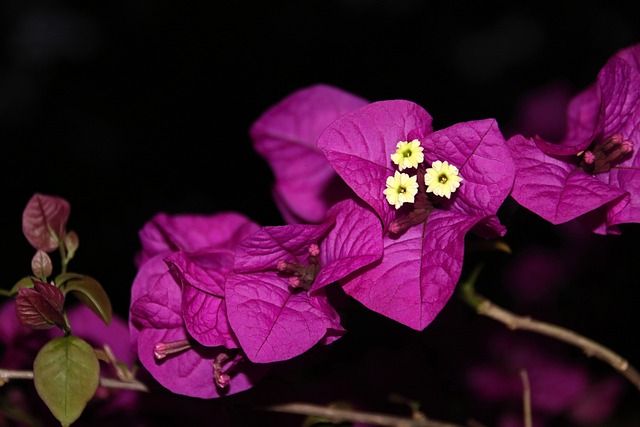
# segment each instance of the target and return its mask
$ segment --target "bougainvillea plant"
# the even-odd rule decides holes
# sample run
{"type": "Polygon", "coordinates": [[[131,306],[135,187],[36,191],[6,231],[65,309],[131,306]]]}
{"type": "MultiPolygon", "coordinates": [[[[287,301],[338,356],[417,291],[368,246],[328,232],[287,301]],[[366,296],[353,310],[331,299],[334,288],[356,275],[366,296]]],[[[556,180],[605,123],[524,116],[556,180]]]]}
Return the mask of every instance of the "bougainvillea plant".
{"type": "Polygon", "coordinates": [[[380,262],[360,274],[343,281],[345,291],[371,309],[415,329],[424,329],[442,309],[452,294],[462,269],[465,233],[473,229],[485,236],[500,236],[506,231],[495,215],[510,190],[515,172],[509,151],[495,121],[490,120],[462,123],[434,132],[431,126],[431,116],[417,104],[406,101],[384,101],[370,104],[343,116],[329,125],[318,141],[329,162],[350,187],[377,213],[383,226],[384,254],[380,262]]]}
{"type": "Polygon", "coordinates": [[[619,52],[611,58],[598,74],[597,81],[572,99],[567,109],[566,136],[557,143],[548,142],[534,135],[527,136],[517,135],[511,138],[508,144],[515,154],[517,173],[512,195],[517,202],[554,224],[560,224],[578,218],[596,232],[602,234],[619,234],[618,224],[640,221],[640,160],[637,156],[640,131],[640,46],[633,46],[619,52]]]}
{"type": "MultiPolygon", "coordinates": [[[[574,345],[610,364],[640,389],[640,374],[618,354],[569,330],[510,313],[475,292],[474,286],[482,268],[472,264],[467,275],[469,241],[491,243],[483,247],[511,251],[501,239],[508,231],[500,211],[509,197],[554,225],[576,220],[596,234],[618,234],[620,224],[638,222],[640,182],[638,152],[640,120],[640,46],[633,46],[616,53],[601,70],[594,84],[573,98],[567,108],[566,136],[559,142],[548,142],[536,135],[515,135],[506,141],[495,119],[470,120],[434,130],[430,113],[414,102],[400,99],[371,102],[324,83],[300,89],[273,106],[255,121],[249,133],[255,148],[273,170],[272,196],[286,224],[258,224],[243,213],[232,211],[196,214],[156,214],[139,230],[140,248],[134,260],[137,270],[132,284],[127,336],[132,352],[150,378],[170,393],[203,400],[222,399],[254,389],[273,372],[341,342],[348,331],[338,296],[414,333],[430,327],[457,291],[472,308],[513,328],[534,331],[574,345]]],[[[1,308],[0,339],[9,348],[1,359],[7,369],[19,369],[33,356],[32,378],[39,397],[64,427],[78,420],[88,403],[100,394],[100,386],[146,390],[127,363],[117,360],[112,334],[97,327],[87,329],[87,316],[108,326],[114,317],[108,295],[95,278],[67,270],[78,248],[78,235],[66,229],[71,205],[60,197],[36,193],[28,202],[22,218],[23,233],[34,250],[30,273],[2,294],[15,300],[1,308]],[[57,250],[61,267],[55,274],[50,254],[57,250]],[[79,303],[72,310],[67,298],[71,293],[79,303]]],[[[543,425],[562,411],[578,423],[607,418],[623,390],[618,380],[591,379],[584,366],[573,366],[525,341],[512,344],[509,338],[487,336],[489,361],[468,365],[465,382],[489,403],[508,402],[498,425],[513,424],[514,401],[534,390],[541,394],[528,398],[525,425],[543,425]],[[565,387],[552,396],[549,384],[559,382],[565,387]],[[530,376],[518,368],[528,366],[530,376]]],[[[509,271],[513,277],[545,267],[544,288],[525,291],[540,307],[556,282],[578,268],[578,257],[554,263],[538,252],[523,250],[509,271]]],[[[519,281],[512,290],[540,285],[538,278],[519,281]]]]}
{"type": "MultiPolygon", "coordinates": [[[[112,308],[109,298],[99,282],[90,276],[68,271],[68,265],[78,249],[79,239],[75,232],[66,229],[70,213],[70,204],[62,198],[36,193],[28,202],[23,212],[22,229],[27,240],[36,251],[31,262],[32,271],[4,294],[15,298],[15,315],[22,327],[38,330],[48,330],[57,329],[61,332],[39,337],[41,346],[33,362],[33,379],[37,393],[62,425],[70,425],[81,415],[86,405],[94,396],[100,384],[100,359],[112,365],[112,376],[127,377],[130,373],[129,367],[115,359],[114,354],[105,340],[97,349],[75,333],[73,319],[86,325],[86,321],[73,315],[67,302],[69,295],[84,306],[107,326],[112,322],[112,308]],[[53,262],[49,254],[58,250],[62,268],[54,275],[53,262]]],[[[92,341],[97,341],[94,333],[92,341]]],[[[16,358],[10,361],[16,363],[16,358]]]]}

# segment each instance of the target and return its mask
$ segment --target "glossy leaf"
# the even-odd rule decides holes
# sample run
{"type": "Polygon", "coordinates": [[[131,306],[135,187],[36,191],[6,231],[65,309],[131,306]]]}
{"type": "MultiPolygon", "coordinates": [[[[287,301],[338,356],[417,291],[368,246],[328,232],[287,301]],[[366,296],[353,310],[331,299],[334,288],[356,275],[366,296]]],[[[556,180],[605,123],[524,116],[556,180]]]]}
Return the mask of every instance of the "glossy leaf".
{"type": "Polygon", "coordinates": [[[65,336],[51,341],[40,350],[34,362],[34,383],[38,394],[54,415],[63,426],[69,426],[79,418],[88,402],[93,396],[99,384],[99,363],[94,350],[91,346],[81,339],[73,336],[65,336]]]}
{"type": "Polygon", "coordinates": [[[56,277],[56,282],[61,288],[65,294],[71,293],[90,309],[108,325],[110,324],[112,315],[112,307],[111,302],[107,294],[99,282],[91,277],[84,275],[73,273],[66,273],[56,277]]]}
{"type": "Polygon", "coordinates": [[[25,236],[29,243],[35,248],[49,253],[58,248],[58,241],[64,237],[66,225],[70,212],[70,206],[68,202],[62,198],[36,193],[28,202],[23,212],[22,221],[22,229],[25,236]]]}

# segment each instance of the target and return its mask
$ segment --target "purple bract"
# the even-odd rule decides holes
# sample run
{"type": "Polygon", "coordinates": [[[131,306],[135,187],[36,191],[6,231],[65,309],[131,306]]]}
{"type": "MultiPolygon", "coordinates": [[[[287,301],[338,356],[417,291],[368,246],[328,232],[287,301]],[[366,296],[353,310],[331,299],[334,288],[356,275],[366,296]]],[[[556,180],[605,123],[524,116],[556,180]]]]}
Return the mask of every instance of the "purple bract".
{"type": "Polygon", "coordinates": [[[241,214],[226,212],[208,216],[196,215],[171,216],[158,213],[140,232],[143,249],[138,259],[140,267],[133,284],[130,322],[131,328],[131,340],[143,365],[159,383],[173,392],[194,397],[211,398],[247,390],[266,372],[266,368],[250,364],[240,350],[228,323],[224,301],[226,277],[233,265],[234,246],[260,228],[241,214]]]}
{"type": "Polygon", "coordinates": [[[371,211],[348,199],[339,203],[329,210],[326,221],[318,225],[295,224],[277,227],[266,227],[240,244],[237,251],[234,272],[227,281],[227,308],[230,323],[240,343],[250,360],[261,363],[289,359],[305,352],[319,342],[327,344],[334,341],[344,333],[337,314],[328,301],[323,287],[342,278],[379,258],[382,252],[381,228],[379,220],[371,211]]]}
{"type": "Polygon", "coordinates": [[[472,228],[484,237],[494,237],[505,232],[495,215],[512,187],[514,169],[509,151],[495,121],[486,120],[461,123],[433,133],[430,115],[420,106],[409,101],[397,100],[373,103],[345,115],[334,121],[320,137],[318,144],[335,170],[354,191],[361,198],[375,210],[384,225],[384,254],[381,260],[361,273],[343,281],[345,291],[371,309],[415,329],[422,330],[434,319],[451,296],[461,272],[465,234],[472,228]],[[457,189],[452,186],[442,193],[445,197],[435,196],[425,184],[431,168],[439,183],[454,182],[458,171],[462,181],[457,189]],[[418,173],[408,185],[396,180],[390,188],[390,180],[400,172],[418,173]],[[391,189],[399,201],[410,200],[397,210],[387,193],[391,189]],[[391,155],[405,158],[402,168],[396,167],[391,155]],[[423,150],[423,158],[410,143],[419,145],[423,150]],[[402,198],[412,192],[416,201],[402,198]]]}
{"type": "Polygon", "coordinates": [[[599,234],[619,234],[618,224],[640,222],[640,159],[637,155],[640,132],[640,46],[634,46],[619,52],[609,60],[599,73],[595,83],[572,99],[567,110],[567,128],[565,138],[558,143],[550,143],[537,137],[529,138],[522,135],[516,135],[508,141],[516,162],[517,172],[512,195],[517,202],[554,224],[559,224],[577,218],[599,234]]]}
{"type": "Polygon", "coordinates": [[[268,163],[273,171],[275,182],[272,190],[274,199],[284,219],[289,223],[318,223],[323,220],[328,209],[336,202],[347,197],[350,193],[348,188],[335,173],[315,144],[324,129],[334,120],[343,114],[367,104],[366,100],[334,87],[322,84],[318,84],[296,91],[266,111],[251,127],[250,134],[254,142],[254,148],[268,163]]]}

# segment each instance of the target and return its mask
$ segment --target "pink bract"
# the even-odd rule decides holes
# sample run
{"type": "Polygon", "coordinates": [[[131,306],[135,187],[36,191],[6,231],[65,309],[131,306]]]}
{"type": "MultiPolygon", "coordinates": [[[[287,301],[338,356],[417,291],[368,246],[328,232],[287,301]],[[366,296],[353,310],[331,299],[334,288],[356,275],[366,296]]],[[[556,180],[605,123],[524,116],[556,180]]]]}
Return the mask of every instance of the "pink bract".
{"type": "Polygon", "coordinates": [[[240,343],[250,360],[263,363],[289,359],[304,353],[319,342],[326,344],[334,341],[344,333],[338,315],[329,303],[323,287],[342,278],[379,258],[382,251],[380,222],[373,213],[351,200],[345,200],[334,206],[328,213],[327,218],[322,224],[314,225],[295,224],[277,227],[266,227],[240,244],[237,251],[234,272],[227,281],[227,309],[230,323],[240,343]]]}
{"type": "Polygon", "coordinates": [[[410,101],[396,100],[373,103],[345,115],[333,122],[320,137],[318,144],[335,170],[354,191],[361,198],[376,211],[385,228],[383,257],[360,273],[342,281],[345,291],[369,308],[415,329],[424,329],[442,309],[452,294],[461,272],[465,234],[472,229],[484,237],[494,237],[505,233],[496,216],[497,211],[510,191],[513,180],[514,169],[510,153],[494,119],[457,124],[434,133],[431,126],[431,116],[420,106],[410,101]],[[436,200],[424,218],[411,224],[410,215],[404,208],[397,210],[387,201],[383,193],[387,177],[392,176],[396,169],[390,158],[399,141],[410,141],[417,138],[424,149],[425,164],[429,165],[436,160],[445,161],[457,166],[464,181],[451,199],[436,200]],[[399,231],[391,232],[393,225],[405,220],[410,224],[399,231]]]}
{"type": "Polygon", "coordinates": [[[133,284],[130,315],[131,341],[143,365],[158,382],[175,393],[202,398],[212,398],[247,390],[266,372],[266,367],[257,367],[249,363],[241,352],[229,326],[224,305],[226,277],[233,264],[235,246],[246,237],[258,230],[259,226],[240,214],[231,211],[212,215],[177,215],[157,214],[141,231],[142,250],[138,260],[140,267],[133,284]]]}
{"type": "Polygon", "coordinates": [[[638,60],[640,49],[639,44],[623,50],[614,55],[600,71],[596,82],[572,99],[567,110],[567,130],[564,139],[557,143],[548,142],[537,137],[531,138],[521,135],[516,135],[508,141],[516,162],[517,172],[512,195],[517,202],[555,225],[577,218],[595,232],[601,234],[619,234],[618,224],[640,222],[640,159],[637,155],[640,142],[640,69],[638,60]]]}
{"type": "Polygon", "coordinates": [[[273,172],[275,180],[272,192],[276,203],[284,219],[289,223],[318,223],[322,221],[329,208],[336,202],[347,197],[350,193],[348,188],[335,173],[320,150],[316,146],[316,142],[321,133],[331,122],[345,113],[367,104],[366,100],[342,90],[328,85],[318,84],[294,92],[266,111],[251,127],[250,134],[253,140],[255,150],[267,161],[273,172]]]}

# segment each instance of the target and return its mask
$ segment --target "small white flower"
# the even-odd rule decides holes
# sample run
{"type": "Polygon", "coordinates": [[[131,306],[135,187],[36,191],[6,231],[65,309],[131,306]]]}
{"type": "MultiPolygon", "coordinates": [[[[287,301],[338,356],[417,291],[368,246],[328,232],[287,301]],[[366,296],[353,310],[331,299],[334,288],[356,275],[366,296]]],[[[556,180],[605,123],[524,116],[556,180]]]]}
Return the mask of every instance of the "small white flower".
{"type": "Polygon", "coordinates": [[[405,203],[413,203],[418,190],[417,177],[396,171],[394,175],[387,178],[386,183],[386,188],[383,192],[389,204],[393,205],[397,210],[405,203]]]}
{"type": "Polygon", "coordinates": [[[458,175],[459,171],[456,166],[451,165],[446,161],[443,162],[438,160],[432,163],[432,166],[426,170],[425,177],[425,183],[427,186],[426,192],[442,197],[450,198],[451,194],[455,192],[463,179],[458,175]]]}
{"type": "Polygon", "coordinates": [[[399,170],[401,171],[407,168],[417,168],[418,165],[424,161],[423,148],[417,138],[409,142],[403,141],[397,142],[397,149],[395,153],[391,155],[391,160],[397,165],[399,170]]]}

